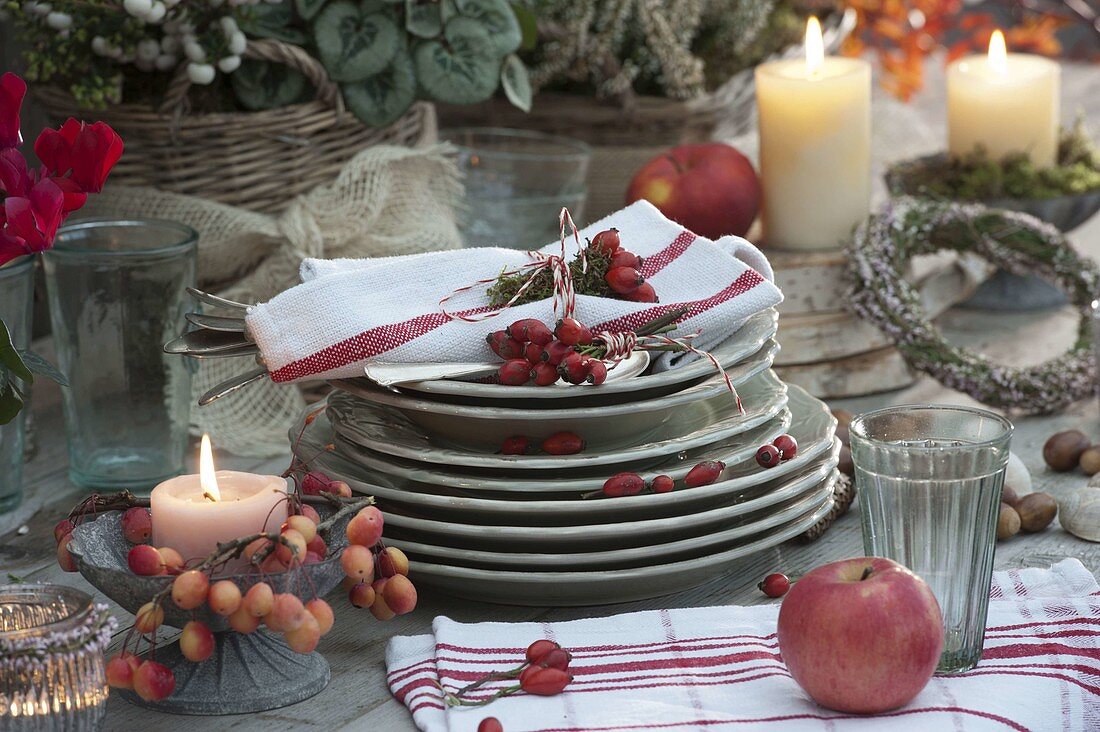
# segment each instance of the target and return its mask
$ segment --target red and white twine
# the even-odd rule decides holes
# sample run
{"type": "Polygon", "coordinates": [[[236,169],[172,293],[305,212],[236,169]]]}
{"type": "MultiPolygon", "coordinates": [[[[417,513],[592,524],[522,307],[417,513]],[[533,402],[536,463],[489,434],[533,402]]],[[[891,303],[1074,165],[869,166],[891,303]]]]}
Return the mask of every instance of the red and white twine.
{"type": "MultiPolygon", "coordinates": [[[[528,251],[527,255],[534,260],[517,268],[506,271],[495,277],[478,280],[470,285],[456,289],[439,301],[441,312],[450,319],[468,322],[479,322],[499,315],[516,303],[534,283],[537,276],[547,267],[553,272],[553,307],[556,318],[573,317],[576,301],[574,285],[566,254],[567,231],[571,231],[581,259],[581,271],[587,274],[588,266],[585,247],[581,245],[579,233],[567,208],[563,207],[559,213],[560,254],[548,254],[538,251],[528,251]],[[459,294],[496,281],[500,278],[515,275],[527,271],[531,272],[526,281],[504,305],[496,309],[480,313],[449,313],[444,305],[459,294]]],[[[689,342],[699,336],[698,332],[675,338],[660,334],[640,336],[631,331],[613,333],[605,331],[595,337],[605,345],[606,352],[601,360],[618,364],[637,349],[646,350],[647,346],[674,346],[708,359],[725,381],[725,385],[734,397],[739,414],[744,414],[744,408],[740,397],[729,376],[711,353],[694,346],[689,342]]]]}
{"type": "Polygon", "coordinates": [[[571,231],[581,259],[582,272],[587,273],[588,265],[585,248],[581,245],[579,233],[567,209],[563,207],[559,214],[560,242],[560,254],[552,255],[537,251],[525,252],[534,260],[515,269],[506,271],[495,277],[479,280],[470,285],[459,288],[442,298],[439,302],[442,313],[450,319],[468,322],[479,322],[499,315],[518,301],[534,283],[538,275],[545,269],[550,268],[553,274],[553,307],[556,318],[573,317],[575,306],[575,290],[566,254],[566,242],[567,228],[571,231]],[[447,312],[445,304],[456,295],[496,281],[500,278],[515,275],[525,271],[530,271],[528,279],[502,307],[487,312],[467,314],[447,312]]]}

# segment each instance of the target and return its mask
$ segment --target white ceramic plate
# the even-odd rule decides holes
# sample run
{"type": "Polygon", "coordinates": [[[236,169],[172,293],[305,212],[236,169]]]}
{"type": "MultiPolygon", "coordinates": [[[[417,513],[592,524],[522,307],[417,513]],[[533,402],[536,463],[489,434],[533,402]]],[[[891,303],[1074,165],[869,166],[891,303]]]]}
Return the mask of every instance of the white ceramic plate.
{"type": "MultiPolygon", "coordinates": [[[[562,456],[544,455],[501,455],[486,451],[479,452],[446,446],[410,423],[398,412],[339,393],[332,394],[328,399],[328,415],[336,434],[366,449],[424,463],[498,470],[566,470],[625,463],[638,464],[712,443],[760,426],[780,413],[787,403],[787,388],[770,369],[738,387],[746,412],[739,414],[733,399],[727,392],[669,410],[669,417],[643,441],[618,448],[595,449],[591,446],[578,454],[562,456]]],[[[593,413],[561,429],[570,429],[586,439],[608,428],[608,422],[633,419],[630,415],[613,417],[593,413]]],[[[465,429],[471,432],[484,428],[484,422],[469,417],[465,429]]],[[[513,425],[510,432],[505,422],[497,422],[506,435],[523,434],[521,425],[513,425]]],[[[501,437],[492,444],[498,447],[505,438],[501,437]]]]}
{"type": "MultiPolygon", "coordinates": [[[[428,516],[458,514],[476,520],[507,522],[510,517],[525,517],[525,523],[551,526],[575,521],[577,495],[599,489],[606,476],[570,481],[541,481],[489,479],[476,476],[456,476],[444,471],[403,470],[391,473],[395,466],[380,458],[367,458],[365,454],[343,455],[323,452],[323,446],[332,443],[333,435],[323,413],[309,425],[295,451],[303,460],[317,456],[310,466],[349,482],[355,492],[376,496],[383,505],[394,504],[420,510],[428,516]],[[509,492],[509,488],[527,487],[528,482],[543,482],[555,485],[555,491],[538,494],[509,492]],[[457,489],[438,480],[452,480],[464,486],[496,486],[496,491],[457,489]]],[[[620,520],[666,516],[684,512],[686,508],[721,504],[761,483],[773,481],[798,473],[834,446],[835,421],[825,405],[794,386],[788,402],[792,422],[788,431],[784,420],[778,418],[757,429],[724,442],[724,449],[706,446],[707,453],[680,460],[678,456],[645,472],[647,476],[665,473],[679,479],[701,459],[719,459],[728,464],[720,482],[689,489],[681,487],[667,494],[646,493],[624,501],[588,500],[583,508],[587,516],[620,520]],[[763,472],[753,459],[756,448],[786,430],[798,441],[799,450],[795,458],[763,472]],[[728,444],[745,438],[735,451],[728,444]]],[[[301,426],[292,432],[296,438],[301,426]]]]}
{"type": "Polygon", "coordinates": [[[497,525],[466,523],[459,519],[436,520],[395,513],[382,506],[387,529],[398,529],[402,539],[440,545],[496,551],[525,551],[535,553],[581,552],[648,546],[701,536],[720,530],[731,522],[747,515],[810,492],[836,468],[836,458],[830,454],[793,477],[768,484],[748,500],[681,516],[606,523],[580,523],[591,519],[579,504],[574,523],[566,526],[497,525]]]}
{"type": "MultiPolygon", "coordinates": [[[[572,390],[551,391],[540,387],[508,387],[500,385],[448,380],[425,381],[406,384],[401,388],[428,394],[496,400],[505,399],[571,400],[576,399],[598,398],[607,403],[614,401],[631,401],[644,397],[638,392],[647,392],[647,396],[657,396],[648,392],[668,393],[694,381],[707,378],[714,368],[707,359],[699,359],[663,372],[647,374],[633,379],[609,381],[593,391],[598,395],[572,390]]],[[[759,350],[767,339],[775,335],[778,324],[778,311],[770,308],[749,318],[739,330],[710,351],[724,368],[728,368],[759,350]]]]}
{"type": "Polygon", "coordinates": [[[833,503],[832,498],[816,510],[761,535],[748,538],[707,556],[641,567],[609,571],[535,572],[491,570],[451,566],[423,561],[412,561],[409,572],[419,585],[433,587],[456,596],[483,602],[544,607],[614,604],[671,594],[703,584],[708,581],[737,571],[739,560],[794,538],[814,525],[831,510],[833,503]]]}
{"type": "Polygon", "coordinates": [[[753,517],[747,517],[741,522],[731,522],[731,526],[708,534],[650,546],[592,552],[570,553],[532,553],[496,552],[440,546],[391,538],[386,539],[387,545],[400,548],[413,559],[455,566],[471,566],[488,569],[543,571],[619,569],[651,564],[655,557],[671,561],[704,554],[714,549],[751,536],[761,534],[790,522],[832,501],[833,493],[832,481],[825,479],[816,484],[815,488],[753,517]]]}
{"type": "MultiPolygon", "coordinates": [[[[362,380],[331,382],[341,393],[334,394],[330,402],[338,410],[353,414],[361,407],[383,406],[397,411],[437,442],[476,451],[495,452],[507,438],[521,433],[539,441],[559,431],[575,432],[585,437],[591,449],[604,450],[645,440],[672,416],[675,410],[721,395],[734,400],[721,374],[715,372],[711,377],[684,390],[656,398],[609,405],[591,406],[570,406],[554,409],[531,409],[512,402],[509,407],[456,404],[435,399],[409,396],[376,386],[364,384],[362,380]]],[[[770,339],[753,356],[726,370],[731,382],[736,388],[770,367],[780,347],[770,339]]]]}

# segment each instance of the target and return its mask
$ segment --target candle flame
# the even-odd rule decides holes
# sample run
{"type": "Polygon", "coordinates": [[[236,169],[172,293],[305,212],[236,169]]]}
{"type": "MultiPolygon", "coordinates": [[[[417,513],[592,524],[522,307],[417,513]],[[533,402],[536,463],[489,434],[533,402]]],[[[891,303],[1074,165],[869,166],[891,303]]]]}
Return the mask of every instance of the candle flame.
{"type": "Polygon", "coordinates": [[[807,22],[805,39],[806,61],[807,74],[813,76],[819,72],[824,63],[824,47],[821,26],[817,16],[810,16],[807,22]]]}
{"type": "Polygon", "coordinates": [[[1001,75],[1007,75],[1008,71],[1006,43],[1004,35],[1001,30],[995,30],[991,36],[988,51],[988,64],[995,72],[1001,75]]]}
{"type": "Polygon", "coordinates": [[[200,484],[205,498],[215,502],[220,500],[220,493],[212,457],[211,443],[208,435],[204,433],[201,439],[199,464],[200,470],[200,484]]]}

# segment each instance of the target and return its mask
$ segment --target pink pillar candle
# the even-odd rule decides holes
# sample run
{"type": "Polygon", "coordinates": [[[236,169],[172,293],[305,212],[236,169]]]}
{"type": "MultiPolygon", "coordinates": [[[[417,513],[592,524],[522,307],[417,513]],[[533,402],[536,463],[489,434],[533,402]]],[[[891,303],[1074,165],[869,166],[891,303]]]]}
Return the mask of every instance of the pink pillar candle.
{"type": "MultiPolygon", "coordinates": [[[[199,475],[185,475],[170,479],[158,485],[151,494],[152,540],[156,547],[172,547],[186,560],[204,558],[216,549],[218,544],[263,531],[278,531],[288,516],[287,481],[282,477],[221,470],[216,472],[218,499],[214,501],[203,488],[199,475]]],[[[242,570],[247,564],[243,559],[228,564],[226,570],[230,572],[242,570]]]]}

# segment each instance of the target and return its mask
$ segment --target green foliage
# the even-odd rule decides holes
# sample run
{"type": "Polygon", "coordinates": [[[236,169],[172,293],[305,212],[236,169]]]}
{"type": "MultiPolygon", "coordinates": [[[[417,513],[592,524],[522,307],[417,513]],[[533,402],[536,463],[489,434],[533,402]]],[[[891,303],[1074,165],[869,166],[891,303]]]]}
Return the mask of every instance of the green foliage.
{"type": "Polygon", "coordinates": [[[920,193],[950,200],[972,200],[979,201],[1004,198],[1040,199],[1079,194],[1100,188],[1100,153],[1079,121],[1072,130],[1063,131],[1059,147],[1058,165],[1048,168],[1035,166],[1024,154],[1009,156],[999,160],[991,159],[985,150],[979,149],[962,158],[944,158],[931,162],[927,161],[902,163],[894,166],[889,174],[894,192],[920,193]]]}
{"type": "Polygon", "coordinates": [[[401,37],[394,21],[383,12],[362,12],[361,8],[345,0],[338,0],[327,5],[313,22],[313,32],[320,59],[333,80],[341,82],[354,82],[361,81],[384,70],[396,54],[401,44],[401,37]]]}
{"type": "Polygon", "coordinates": [[[517,55],[511,54],[504,61],[501,71],[501,85],[509,101],[518,108],[529,113],[532,103],[533,93],[527,70],[517,55]]]}
{"type": "Polygon", "coordinates": [[[345,101],[353,113],[366,124],[376,127],[386,126],[400,117],[416,98],[417,90],[417,80],[412,61],[407,52],[401,49],[397,54],[388,67],[377,74],[355,84],[344,84],[342,88],[345,101]]]}
{"type": "MultiPolygon", "coordinates": [[[[571,261],[569,266],[576,294],[623,299],[611,290],[604,278],[610,265],[610,257],[589,248],[586,252],[587,264],[586,272],[579,254],[571,261]]],[[[525,272],[512,275],[502,275],[486,290],[492,307],[500,307],[507,303],[530,278],[530,274],[525,272]]],[[[539,271],[531,285],[514,304],[521,305],[546,299],[553,296],[553,274],[547,267],[539,271]]]]}
{"type": "Polygon", "coordinates": [[[5,323],[0,318],[0,425],[6,424],[14,420],[23,407],[25,399],[19,383],[32,384],[35,373],[53,379],[63,386],[68,386],[68,380],[55,367],[42,357],[28,350],[20,350],[15,348],[5,323]]]}
{"type": "Polygon", "coordinates": [[[308,81],[304,75],[283,65],[263,61],[245,60],[237,71],[231,77],[231,83],[236,97],[245,108],[251,110],[262,110],[280,107],[300,101],[306,93],[309,87],[308,81]]]}

